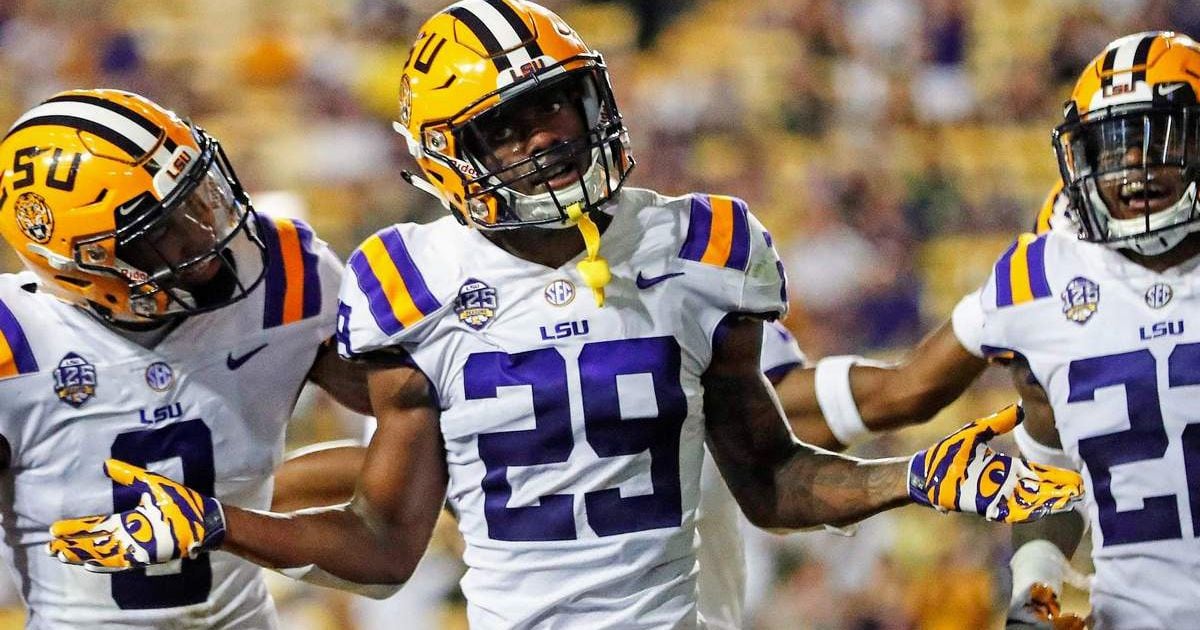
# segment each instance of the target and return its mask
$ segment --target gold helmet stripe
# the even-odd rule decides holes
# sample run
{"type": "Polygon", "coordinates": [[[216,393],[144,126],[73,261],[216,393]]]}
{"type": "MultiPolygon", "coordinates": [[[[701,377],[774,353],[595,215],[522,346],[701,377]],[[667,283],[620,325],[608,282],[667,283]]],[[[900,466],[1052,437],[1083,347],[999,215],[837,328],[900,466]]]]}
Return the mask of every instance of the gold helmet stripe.
{"type": "Polygon", "coordinates": [[[491,58],[499,73],[515,68],[519,69],[543,54],[532,33],[516,12],[502,0],[463,0],[446,11],[463,23],[474,34],[491,58]]]}
{"type": "Polygon", "coordinates": [[[87,132],[104,139],[128,154],[132,161],[139,161],[152,153],[153,159],[145,163],[146,170],[152,175],[158,171],[161,165],[169,163],[171,154],[166,142],[160,142],[162,131],[154,134],[123,112],[114,107],[104,107],[92,102],[72,99],[49,101],[32,109],[16,121],[7,134],[11,135],[28,127],[52,125],[63,126],[87,132]]]}

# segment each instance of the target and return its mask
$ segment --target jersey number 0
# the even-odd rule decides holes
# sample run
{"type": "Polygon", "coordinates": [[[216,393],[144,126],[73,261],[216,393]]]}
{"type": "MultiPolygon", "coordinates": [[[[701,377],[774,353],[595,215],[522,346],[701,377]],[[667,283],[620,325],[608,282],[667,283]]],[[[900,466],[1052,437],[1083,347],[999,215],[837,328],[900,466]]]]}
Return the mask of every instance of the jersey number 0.
{"type": "MultiPolygon", "coordinates": [[[[156,429],[133,431],[118,435],[111,447],[111,457],[139,466],[148,467],[151,463],[178,457],[182,461],[183,484],[207,496],[214,496],[214,459],[211,432],[201,419],[194,419],[156,429]]],[[[112,574],[112,596],[120,609],[151,609],[175,607],[205,602],[213,581],[208,553],[194,559],[182,559],[178,572],[148,576],[145,567],[112,574]]],[[[115,513],[135,508],[144,489],[137,486],[121,486],[113,481],[113,504],[115,513]]]]}

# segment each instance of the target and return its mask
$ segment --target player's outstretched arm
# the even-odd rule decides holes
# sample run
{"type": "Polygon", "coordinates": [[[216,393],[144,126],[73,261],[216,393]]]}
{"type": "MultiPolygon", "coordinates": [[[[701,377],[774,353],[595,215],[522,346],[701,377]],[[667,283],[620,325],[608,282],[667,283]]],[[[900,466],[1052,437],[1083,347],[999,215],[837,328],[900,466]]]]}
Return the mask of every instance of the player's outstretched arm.
{"type": "Polygon", "coordinates": [[[886,365],[872,362],[858,362],[860,357],[828,357],[818,362],[817,367],[791,371],[776,387],[781,404],[797,437],[804,442],[839,452],[857,435],[867,431],[885,431],[929,420],[964,391],[987,365],[986,361],[971,354],[961,344],[948,321],[924,338],[901,362],[886,365]]]}
{"type": "Polygon", "coordinates": [[[150,488],[137,512],[61,521],[53,525],[49,551],[60,560],[94,570],[118,570],[166,562],[179,557],[190,557],[217,548],[235,553],[267,568],[286,569],[289,575],[332,586],[351,584],[399,584],[408,579],[424,551],[443,501],[447,479],[436,409],[422,373],[403,367],[370,372],[371,395],[380,424],[367,451],[356,495],[348,505],[283,514],[265,513],[225,506],[162,477],[127,465],[109,466],[118,470],[135,469],[114,481],[150,488]],[[170,540],[182,541],[177,550],[170,540]]]}
{"type": "Polygon", "coordinates": [[[909,458],[869,461],[845,457],[797,442],[789,432],[771,390],[758,369],[761,326],[753,317],[733,318],[714,349],[712,361],[703,378],[705,390],[704,402],[710,449],[728,485],[749,519],[762,528],[801,528],[824,524],[843,525],[910,502],[948,510],[973,512],[995,521],[1016,522],[1035,519],[1051,511],[1065,510],[1082,495],[1082,480],[1074,472],[1025,465],[1021,460],[991,450],[985,443],[994,435],[1012,429],[1021,418],[1016,408],[970,423],[933,446],[909,458]]]}
{"type": "Polygon", "coordinates": [[[372,370],[369,374],[371,402],[378,418],[378,428],[367,450],[355,497],[345,508],[309,510],[283,515],[229,510],[224,549],[271,568],[311,567],[355,583],[399,583],[408,579],[425,549],[444,499],[447,478],[437,414],[426,379],[419,371],[405,367],[372,370]]]}

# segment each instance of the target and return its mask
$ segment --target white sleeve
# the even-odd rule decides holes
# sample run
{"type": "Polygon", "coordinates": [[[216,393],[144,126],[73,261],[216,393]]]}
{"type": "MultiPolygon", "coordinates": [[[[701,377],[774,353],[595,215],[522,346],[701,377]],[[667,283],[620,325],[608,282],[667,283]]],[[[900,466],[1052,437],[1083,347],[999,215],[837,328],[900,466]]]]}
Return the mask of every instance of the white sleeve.
{"type": "Polygon", "coordinates": [[[382,229],[363,243],[350,257],[341,285],[337,318],[337,337],[339,353],[348,358],[379,350],[388,350],[404,344],[412,346],[419,343],[443,310],[443,305],[428,282],[420,263],[430,263],[412,254],[405,237],[412,236],[413,228],[399,225],[382,229]]]}
{"type": "Polygon", "coordinates": [[[985,316],[982,305],[981,290],[977,290],[965,296],[956,306],[951,317],[952,329],[961,345],[972,354],[981,358],[986,357],[983,350],[984,342],[984,330],[985,316]]]}
{"type": "Polygon", "coordinates": [[[761,347],[760,364],[762,370],[772,381],[793,369],[806,365],[806,358],[795,339],[787,328],[777,322],[765,322],[761,347]]]}
{"type": "Polygon", "coordinates": [[[782,265],[765,228],[750,212],[743,201],[736,198],[696,193],[691,195],[686,226],[680,226],[686,233],[677,257],[687,266],[687,281],[699,307],[711,307],[721,313],[736,313],[757,315],[772,319],[783,317],[787,311],[786,282],[782,265]]]}

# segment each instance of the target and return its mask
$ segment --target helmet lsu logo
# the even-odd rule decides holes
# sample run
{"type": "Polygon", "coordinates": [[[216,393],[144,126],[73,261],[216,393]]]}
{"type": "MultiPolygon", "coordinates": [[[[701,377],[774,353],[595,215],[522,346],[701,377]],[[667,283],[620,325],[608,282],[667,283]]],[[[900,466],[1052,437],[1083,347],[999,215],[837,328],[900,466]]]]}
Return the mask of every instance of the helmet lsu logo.
{"type": "Polygon", "coordinates": [[[97,377],[94,365],[76,353],[71,352],[64,356],[53,373],[56,394],[61,401],[76,408],[80,407],[95,395],[97,383],[97,377]]]}
{"type": "Polygon", "coordinates": [[[19,195],[14,204],[15,214],[17,223],[23,233],[33,241],[43,244],[49,242],[54,229],[54,222],[53,215],[45,199],[36,193],[32,192],[24,192],[19,195]]]}
{"type": "Polygon", "coordinates": [[[455,303],[455,311],[461,321],[476,330],[480,330],[494,318],[498,304],[495,289],[483,282],[470,277],[460,288],[455,303]]]}
{"type": "Polygon", "coordinates": [[[1063,302],[1062,311],[1067,319],[1081,325],[1086,323],[1094,315],[1098,308],[1099,294],[1099,285],[1085,277],[1076,277],[1069,283],[1060,296],[1063,302]]]}

